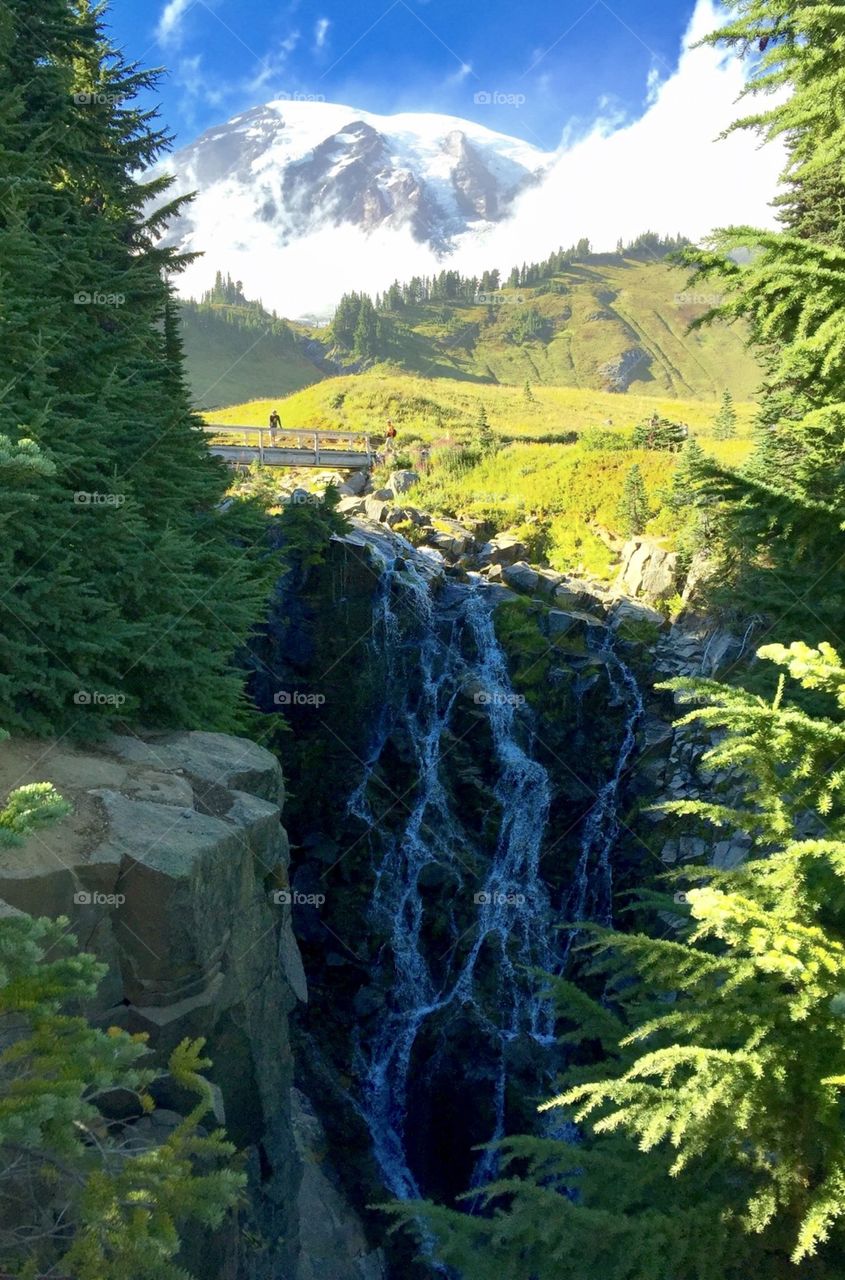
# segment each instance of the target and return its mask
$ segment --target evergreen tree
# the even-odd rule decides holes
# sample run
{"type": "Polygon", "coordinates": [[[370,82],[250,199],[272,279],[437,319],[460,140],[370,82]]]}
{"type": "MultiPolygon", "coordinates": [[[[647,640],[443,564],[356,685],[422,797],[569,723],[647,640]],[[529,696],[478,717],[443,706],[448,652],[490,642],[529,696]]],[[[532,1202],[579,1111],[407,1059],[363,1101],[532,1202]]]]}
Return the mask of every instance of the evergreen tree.
{"type": "Polygon", "coordinates": [[[107,42],[102,7],[47,0],[37,6],[10,0],[0,22],[0,338],[4,390],[0,403],[0,433],[14,443],[33,439],[53,468],[0,493],[0,518],[5,536],[0,605],[0,715],[7,724],[41,732],[101,729],[110,716],[141,716],[146,722],[228,728],[237,723],[242,681],[230,662],[260,610],[265,586],[258,571],[264,529],[236,503],[225,517],[217,509],[228,484],[225,469],[210,457],[182,381],[178,339],[169,320],[173,276],[186,262],[158,240],[177,205],[160,205],[168,180],[140,181],[135,176],[161,155],[169,140],[135,99],[155,87],[156,76],[126,62],[107,42]],[[85,705],[80,699],[93,689],[114,699],[85,705]]]}
{"type": "Polygon", "coordinates": [[[535,399],[531,385],[529,380],[526,379],[523,391],[523,398],[526,404],[532,405],[535,403],[535,399]]]}
{"type": "Polygon", "coordinates": [[[629,537],[638,535],[642,533],[650,517],[650,510],[644,482],[639,466],[634,464],[626,474],[617,513],[622,532],[629,537]]]}
{"type": "Polygon", "coordinates": [[[714,280],[727,299],[717,312],[729,320],[743,318],[749,325],[765,369],[755,453],[749,465],[737,472],[712,467],[711,492],[723,505],[719,528],[726,592],[734,605],[763,611],[776,631],[800,631],[812,637],[835,635],[845,610],[845,574],[837,547],[845,512],[845,472],[841,463],[845,434],[845,248],[841,234],[845,157],[845,65],[840,55],[842,14],[838,5],[807,5],[798,0],[731,0],[728,21],[708,41],[754,55],[746,94],[767,99],[771,91],[779,91],[771,104],[738,120],[733,128],[751,128],[767,139],[782,137],[787,144],[786,199],[780,204],[785,231],[776,233],[739,226],[714,237],[708,250],[688,253],[700,280],[714,280]]]}
{"type": "Polygon", "coordinates": [[[634,447],[655,450],[677,451],[683,447],[688,438],[688,428],[685,424],[675,423],[654,412],[650,417],[636,426],[633,433],[632,440],[634,447]]]}
{"type": "Polygon", "coordinates": [[[736,435],[737,417],[730,391],[726,389],[723,394],[720,408],[714,420],[713,427],[713,437],[720,440],[732,438],[736,435]]]}
{"type": "Polygon", "coordinates": [[[476,421],[476,437],[478,445],[484,453],[492,452],[496,446],[496,437],[490,425],[485,405],[481,402],[479,406],[478,415],[476,421]]]}

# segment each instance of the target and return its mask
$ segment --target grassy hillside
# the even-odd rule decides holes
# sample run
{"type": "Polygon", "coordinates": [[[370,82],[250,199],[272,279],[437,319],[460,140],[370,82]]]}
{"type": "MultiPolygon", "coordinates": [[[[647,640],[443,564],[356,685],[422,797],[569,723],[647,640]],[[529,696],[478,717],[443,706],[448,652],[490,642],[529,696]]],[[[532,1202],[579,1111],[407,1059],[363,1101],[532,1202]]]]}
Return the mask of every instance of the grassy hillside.
{"type": "MultiPolygon", "coordinates": [[[[688,324],[707,309],[707,300],[685,292],[686,272],[666,264],[611,255],[594,255],[532,288],[504,288],[483,304],[452,301],[411,304],[384,315],[377,368],[477,385],[558,386],[675,399],[716,399],[726,387],[740,400],[751,398],[760,380],[760,370],[745,347],[742,327],[715,324],[689,334],[688,324]]],[[[183,329],[189,377],[198,407],[206,409],[264,397],[277,397],[323,379],[320,364],[333,361],[340,372],[352,366],[352,357],[333,348],[330,331],[284,323],[264,315],[258,328],[254,309],[217,305],[184,308],[183,329]]]]}
{"type": "Polygon", "coordinates": [[[593,255],[532,288],[503,288],[481,304],[455,300],[409,304],[385,315],[381,355],[387,362],[424,375],[520,385],[526,382],[688,398],[715,398],[726,386],[739,400],[751,397],[760,381],[760,369],[746,348],[742,327],[717,323],[690,334],[688,324],[708,310],[713,300],[686,291],[687,271],[669,264],[613,255],[593,255]]]}
{"type": "MultiPolygon", "coordinates": [[[[225,424],[265,425],[273,408],[278,406],[287,427],[346,429],[382,434],[388,417],[394,420],[399,431],[399,448],[414,441],[458,438],[474,429],[482,405],[493,428],[500,436],[547,439],[612,423],[615,428],[630,428],[655,411],[706,434],[719,406],[715,400],[678,400],[670,397],[622,396],[606,392],[563,387],[533,386],[533,402],[527,402],[522,387],[478,384],[471,386],[448,379],[428,379],[375,370],[368,373],[327,379],[287,396],[252,401],[207,414],[209,422],[225,424]]],[[[741,427],[750,426],[755,406],[747,402],[736,404],[741,427]]]]}
{"type": "Polygon", "coordinates": [[[202,411],[260,395],[284,395],[320,380],[324,375],[304,354],[300,337],[288,326],[263,314],[257,322],[254,310],[219,305],[199,307],[189,304],[181,307],[183,344],[185,349],[187,373],[195,405],[202,411]]]}
{"type": "Polygon", "coordinates": [[[753,404],[737,404],[737,436],[728,440],[714,440],[711,427],[719,405],[714,401],[678,401],[555,387],[535,387],[531,404],[517,387],[468,386],[449,380],[374,373],[326,380],[279,401],[256,401],[207,415],[219,425],[262,425],[276,403],[287,427],[347,428],[381,434],[388,416],[398,424],[397,457],[379,473],[385,476],[394,465],[410,465],[420,470],[423,479],[413,492],[413,503],[440,515],[482,522],[489,532],[513,529],[525,537],[536,560],[545,560],[555,568],[612,577],[615,560],[607,538],[620,535],[618,508],[625,477],[635,462],[641,469],[653,515],[646,531],[671,545],[681,523],[665,500],[680,455],[630,447],[630,429],[655,412],[686,424],[705,452],[725,463],[739,464],[750,454],[753,404]],[[486,455],[479,448],[479,408],[483,406],[499,447],[486,455]]]}

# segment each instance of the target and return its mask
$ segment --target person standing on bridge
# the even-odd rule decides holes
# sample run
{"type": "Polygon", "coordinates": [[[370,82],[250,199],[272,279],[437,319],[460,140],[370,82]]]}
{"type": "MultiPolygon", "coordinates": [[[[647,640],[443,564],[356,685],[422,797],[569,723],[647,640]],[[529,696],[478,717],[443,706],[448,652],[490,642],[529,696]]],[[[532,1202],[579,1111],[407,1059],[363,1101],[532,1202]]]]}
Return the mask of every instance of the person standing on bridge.
{"type": "Polygon", "coordinates": [[[283,426],[278,412],[275,408],[270,416],[269,423],[271,438],[271,445],[275,446],[277,441],[277,435],[283,426]]]}

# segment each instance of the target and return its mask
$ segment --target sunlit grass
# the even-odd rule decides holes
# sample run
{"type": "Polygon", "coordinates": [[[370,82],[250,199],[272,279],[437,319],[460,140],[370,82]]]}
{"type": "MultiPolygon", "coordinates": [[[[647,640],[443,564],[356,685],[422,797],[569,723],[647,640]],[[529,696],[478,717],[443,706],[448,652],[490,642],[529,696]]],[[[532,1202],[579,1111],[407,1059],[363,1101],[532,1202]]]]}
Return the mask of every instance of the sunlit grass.
{"type": "Polygon", "coordinates": [[[714,402],[651,398],[558,387],[532,387],[533,401],[528,402],[522,388],[474,386],[448,381],[374,372],[328,380],[279,400],[259,400],[208,415],[209,422],[222,425],[266,425],[272,410],[278,408],[284,427],[354,430],[381,437],[390,418],[398,428],[397,458],[426,472],[414,492],[414,504],[434,513],[480,522],[491,531],[517,530],[526,539],[534,557],[561,571],[581,571],[608,578],[615,570],[616,557],[609,544],[619,537],[618,508],[626,475],[634,462],[640,467],[654,515],[647,531],[671,546],[675,523],[663,500],[677,463],[678,454],[635,449],[593,450],[577,439],[580,434],[598,429],[626,432],[653,413],[687,424],[705,452],[727,466],[740,466],[750,454],[753,404],[737,404],[738,435],[730,440],[714,440],[711,426],[720,406],[714,402]],[[478,450],[478,415],[482,404],[500,448],[484,456],[478,450]]]}
{"type": "MultiPolygon", "coordinates": [[[[717,401],[686,401],[663,397],[652,398],[564,387],[532,386],[533,403],[527,403],[521,387],[466,384],[449,379],[428,379],[378,371],[326,380],[282,398],[257,400],[209,413],[206,419],[213,424],[266,425],[273,408],[278,408],[285,426],[295,428],[352,429],[363,432],[383,433],[388,418],[393,418],[404,438],[430,440],[459,436],[474,425],[483,404],[494,432],[514,436],[553,436],[607,425],[629,429],[654,412],[689,425],[693,432],[707,434],[719,407],[717,401]]],[[[740,434],[747,435],[755,409],[752,403],[737,404],[740,434]]]]}

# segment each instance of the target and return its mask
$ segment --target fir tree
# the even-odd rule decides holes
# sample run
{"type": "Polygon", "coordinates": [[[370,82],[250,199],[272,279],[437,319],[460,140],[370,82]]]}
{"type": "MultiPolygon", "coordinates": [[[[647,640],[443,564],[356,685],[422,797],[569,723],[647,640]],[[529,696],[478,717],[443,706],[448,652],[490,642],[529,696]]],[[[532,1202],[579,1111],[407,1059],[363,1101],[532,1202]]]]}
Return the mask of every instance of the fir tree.
{"type": "Polygon", "coordinates": [[[479,410],[476,420],[476,437],[478,445],[484,453],[492,452],[496,445],[496,437],[490,425],[485,405],[481,402],[479,406],[479,410]]]}
{"type": "Polygon", "coordinates": [[[688,429],[686,425],[669,420],[654,412],[650,417],[636,426],[632,438],[633,447],[657,450],[675,451],[681,449],[688,438],[688,429]]]}
{"type": "Polygon", "coordinates": [[[736,436],[737,416],[733,403],[733,397],[727,388],[723,393],[720,408],[713,422],[713,435],[715,439],[723,440],[736,436]]]}
{"type": "Polygon", "coordinates": [[[155,87],[156,76],[128,63],[108,45],[101,7],[48,0],[36,7],[11,0],[0,24],[0,342],[3,364],[0,433],[13,442],[34,439],[54,470],[23,479],[25,490],[0,493],[0,517],[6,536],[0,597],[0,713],[7,724],[41,732],[102,728],[109,715],[140,716],[150,722],[226,728],[237,723],[242,681],[230,662],[260,612],[265,584],[257,571],[264,531],[237,503],[225,518],[216,511],[227,486],[226,470],[210,457],[184,387],[172,310],[172,277],[186,261],[157,241],[178,205],[161,205],[167,180],[140,181],[134,176],[158,157],[169,141],[135,99],[155,87]],[[90,690],[116,695],[113,704],[83,705],[77,698],[90,690]]]}
{"type": "Polygon", "coordinates": [[[786,197],[780,207],[785,230],[778,234],[746,227],[732,228],[714,237],[708,250],[688,253],[700,280],[711,280],[726,296],[717,314],[748,323],[765,370],[755,452],[748,466],[736,472],[713,466],[710,480],[712,495],[723,504],[719,528],[726,591],[735,606],[762,610],[776,630],[820,637],[835,634],[845,610],[845,578],[837,545],[845,512],[845,474],[841,465],[845,428],[845,249],[841,233],[845,158],[845,66],[839,52],[842,18],[840,7],[779,0],[731,0],[728,20],[708,41],[754,54],[746,94],[763,99],[763,108],[741,118],[733,125],[786,141],[786,197]],[[773,106],[767,95],[779,90],[773,106]]]}
{"type": "Polygon", "coordinates": [[[535,404],[535,399],[530,381],[526,380],[523,391],[523,398],[526,404],[531,405],[535,404]]]}
{"type": "Polygon", "coordinates": [[[639,466],[634,464],[626,474],[617,513],[622,532],[628,537],[635,536],[642,533],[650,517],[650,510],[644,482],[639,466]]]}

